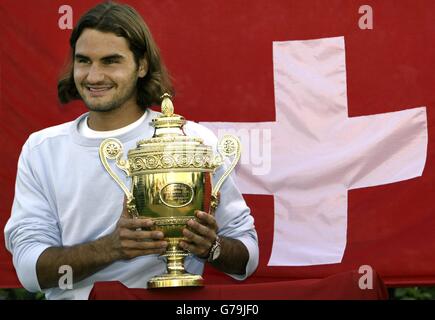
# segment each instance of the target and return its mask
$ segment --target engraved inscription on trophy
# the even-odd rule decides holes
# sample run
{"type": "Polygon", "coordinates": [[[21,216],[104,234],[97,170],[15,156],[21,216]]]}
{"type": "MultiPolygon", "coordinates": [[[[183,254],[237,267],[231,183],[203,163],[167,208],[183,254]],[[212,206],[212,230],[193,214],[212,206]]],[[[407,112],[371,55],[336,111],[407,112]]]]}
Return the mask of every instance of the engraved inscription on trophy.
{"type": "Polygon", "coordinates": [[[163,203],[169,207],[175,208],[179,208],[187,205],[191,203],[193,199],[194,195],[194,191],[192,187],[186,184],[182,183],[170,183],[165,186],[160,190],[159,195],[160,199],[163,203]]]}

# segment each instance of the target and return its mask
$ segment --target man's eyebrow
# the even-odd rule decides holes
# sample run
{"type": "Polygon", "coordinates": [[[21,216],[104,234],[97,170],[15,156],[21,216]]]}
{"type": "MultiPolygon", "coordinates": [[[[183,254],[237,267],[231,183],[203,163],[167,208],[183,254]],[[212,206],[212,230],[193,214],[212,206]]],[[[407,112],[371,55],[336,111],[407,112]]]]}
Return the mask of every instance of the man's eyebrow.
{"type": "Polygon", "coordinates": [[[75,59],[83,59],[90,60],[90,58],[84,55],[77,53],[74,55],[75,59]]]}
{"type": "Polygon", "coordinates": [[[124,56],[119,54],[112,54],[101,58],[100,60],[120,60],[124,59],[124,56]]]}
{"type": "MultiPolygon", "coordinates": [[[[113,60],[111,59],[121,60],[125,58],[123,55],[117,54],[112,54],[105,56],[99,59],[102,60],[113,60]]],[[[75,59],[82,59],[91,60],[90,58],[85,55],[78,53],[77,53],[74,55],[75,59]]]]}

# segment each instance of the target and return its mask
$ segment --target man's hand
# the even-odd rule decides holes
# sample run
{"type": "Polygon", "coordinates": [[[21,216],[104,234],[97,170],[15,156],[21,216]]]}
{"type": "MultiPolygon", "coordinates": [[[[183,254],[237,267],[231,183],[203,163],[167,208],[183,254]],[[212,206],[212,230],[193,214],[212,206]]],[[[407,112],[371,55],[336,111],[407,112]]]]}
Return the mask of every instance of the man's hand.
{"type": "MultiPolygon", "coordinates": [[[[201,211],[196,211],[195,214],[198,220],[189,220],[187,224],[189,226],[183,229],[183,234],[187,241],[180,241],[180,247],[186,250],[200,258],[207,259],[210,253],[211,248],[217,236],[217,232],[218,228],[215,217],[211,214],[201,211]]],[[[211,263],[217,269],[226,273],[243,275],[246,271],[246,266],[249,259],[249,253],[245,245],[239,240],[220,236],[221,252],[218,259],[217,259],[211,263]]]]}
{"type": "Polygon", "coordinates": [[[218,227],[214,216],[205,212],[199,210],[194,213],[198,220],[189,220],[187,223],[188,227],[183,229],[183,234],[188,241],[180,241],[180,247],[201,258],[207,258],[214,241],[216,240],[218,227]]]}
{"type": "Polygon", "coordinates": [[[131,259],[139,256],[153,254],[160,254],[164,253],[167,247],[168,243],[162,240],[164,236],[161,231],[150,231],[153,224],[152,219],[142,218],[131,218],[127,211],[125,199],[123,211],[115,229],[109,237],[111,241],[112,254],[114,255],[115,260],[122,259],[131,259]]]}
{"type": "Polygon", "coordinates": [[[150,228],[154,225],[150,219],[132,218],[128,215],[125,200],[124,207],[115,229],[111,234],[90,242],[68,247],[49,247],[39,257],[36,267],[38,280],[42,289],[54,287],[58,285],[59,275],[58,271],[60,266],[65,265],[69,265],[74,271],[74,282],[80,281],[116,261],[123,259],[131,259],[139,256],[151,254],[161,254],[166,250],[167,242],[163,240],[163,233],[158,231],[151,231],[150,228]]]}

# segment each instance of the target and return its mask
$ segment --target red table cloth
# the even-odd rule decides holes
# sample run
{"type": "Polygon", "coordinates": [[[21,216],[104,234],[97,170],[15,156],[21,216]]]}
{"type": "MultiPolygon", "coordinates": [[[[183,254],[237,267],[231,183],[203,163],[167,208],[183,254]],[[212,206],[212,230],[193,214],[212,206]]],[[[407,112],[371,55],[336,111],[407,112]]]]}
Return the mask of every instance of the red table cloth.
{"type": "Polygon", "coordinates": [[[363,300],[388,299],[387,290],[381,278],[373,271],[373,285],[371,289],[360,289],[359,282],[362,275],[355,271],[349,271],[330,276],[323,279],[286,280],[282,279],[278,281],[270,279],[253,283],[236,282],[229,284],[213,284],[213,278],[206,278],[206,285],[202,287],[167,288],[161,289],[136,289],[128,288],[119,282],[96,282],[90,294],[89,299],[98,300],[314,300],[363,300]]]}

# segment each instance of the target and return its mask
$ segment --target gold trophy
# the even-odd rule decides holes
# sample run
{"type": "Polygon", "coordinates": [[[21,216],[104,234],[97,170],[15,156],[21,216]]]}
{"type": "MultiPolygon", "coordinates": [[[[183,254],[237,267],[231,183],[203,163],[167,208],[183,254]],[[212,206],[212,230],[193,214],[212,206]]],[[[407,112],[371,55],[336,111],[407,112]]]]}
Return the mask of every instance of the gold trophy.
{"type": "Polygon", "coordinates": [[[155,128],[153,138],[138,141],[136,148],[128,151],[128,160],[122,159],[123,151],[122,143],[118,139],[111,138],[104,140],[99,147],[99,153],[103,166],[125,193],[127,200],[127,208],[130,215],[135,218],[151,218],[154,222],[154,229],[164,232],[164,238],[168,243],[167,251],[162,255],[167,258],[167,273],[153,277],[148,282],[148,288],[176,287],[187,286],[203,286],[203,280],[202,276],[186,273],[184,266],[184,259],[189,253],[179,247],[179,243],[183,238],[182,230],[186,227],[188,219],[195,219],[194,210],[208,211],[212,215],[218,205],[218,194],[220,187],[239,161],[241,149],[238,138],[231,135],[224,136],[218,143],[218,153],[214,154],[211,146],[205,145],[200,137],[186,136],[182,128],[187,121],[181,116],[174,114],[174,108],[169,94],[164,94],[161,109],[162,115],[152,121],[151,125],[155,128]],[[132,179],[131,192],[109,166],[108,160],[116,160],[116,165],[132,179]],[[212,187],[212,177],[218,167],[222,165],[226,157],[233,157],[231,163],[216,184],[212,187]]]}

